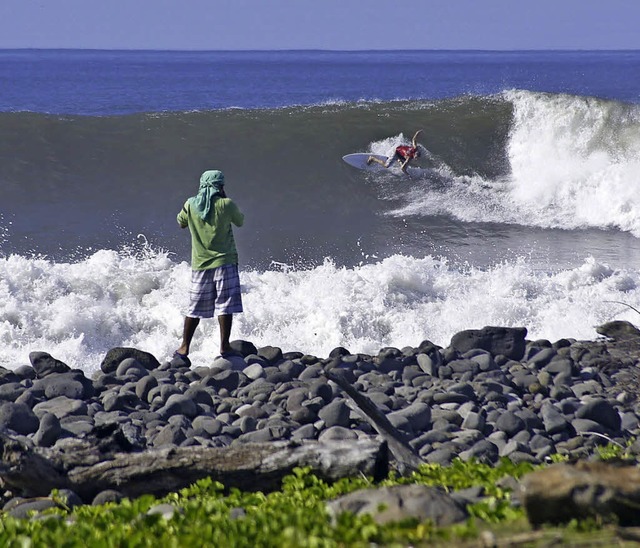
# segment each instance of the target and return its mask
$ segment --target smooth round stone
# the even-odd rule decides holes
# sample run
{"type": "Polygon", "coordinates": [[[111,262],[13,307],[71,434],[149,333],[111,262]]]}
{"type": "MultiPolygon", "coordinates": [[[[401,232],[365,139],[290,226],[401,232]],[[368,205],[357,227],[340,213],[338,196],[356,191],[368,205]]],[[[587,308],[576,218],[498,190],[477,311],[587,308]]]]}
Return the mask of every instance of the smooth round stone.
{"type": "Polygon", "coordinates": [[[612,404],[605,400],[599,399],[594,399],[587,402],[576,411],[576,418],[590,419],[612,431],[620,431],[621,419],[617,410],[612,404]]]}
{"type": "Polygon", "coordinates": [[[39,427],[34,435],[33,440],[35,444],[40,447],[49,447],[53,446],[61,433],[61,427],[59,419],[51,413],[44,413],[41,417],[39,423],[39,427]]]}
{"type": "Polygon", "coordinates": [[[583,434],[587,433],[592,432],[605,435],[609,433],[607,429],[603,426],[595,421],[588,419],[582,419],[578,418],[571,421],[571,424],[575,430],[577,434],[583,434]]]}
{"type": "Polygon", "coordinates": [[[212,417],[200,416],[194,418],[192,423],[192,427],[198,435],[202,435],[215,436],[220,434],[222,430],[223,424],[220,420],[212,417]]]}
{"type": "Polygon", "coordinates": [[[180,445],[186,438],[185,431],[180,427],[169,424],[159,430],[153,439],[151,444],[155,447],[171,446],[180,445]]]}
{"type": "Polygon", "coordinates": [[[462,404],[471,400],[467,395],[459,393],[453,392],[440,392],[433,395],[433,402],[437,404],[454,403],[458,404],[462,404]]]}
{"type": "Polygon", "coordinates": [[[552,405],[547,404],[542,406],[541,413],[545,431],[551,435],[561,432],[568,428],[569,424],[564,414],[560,412],[557,408],[552,405]]]}
{"type": "Polygon", "coordinates": [[[500,415],[495,424],[498,429],[506,433],[509,437],[513,437],[516,433],[522,430],[526,427],[524,420],[523,420],[514,413],[509,411],[506,411],[500,415]]]}
{"type": "Polygon", "coordinates": [[[21,403],[6,402],[0,405],[0,429],[9,429],[21,435],[33,434],[38,430],[39,424],[39,420],[35,413],[26,405],[21,403]]]}
{"type": "Polygon", "coordinates": [[[194,401],[185,395],[179,394],[173,394],[168,399],[166,403],[158,412],[158,413],[166,418],[176,415],[180,415],[192,418],[197,415],[197,407],[194,401]]]}
{"type": "Polygon", "coordinates": [[[254,380],[265,377],[264,367],[259,363],[253,363],[244,369],[243,368],[243,372],[250,380],[254,380]]]}
{"type": "Polygon", "coordinates": [[[255,418],[251,416],[244,416],[238,419],[240,429],[243,434],[256,430],[256,425],[257,423],[255,418]]]}
{"type": "Polygon", "coordinates": [[[472,429],[480,431],[483,431],[486,425],[486,419],[483,413],[470,412],[463,421],[461,425],[463,429],[472,429]]]}
{"type": "Polygon", "coordinates": [[[9,382],[0,386],[0,402],[5,401],[14,402],[24,393],[27,388],[21,384],[17,382],[9,382]]]}
{"type": "Polygon", "coordinates": [[[345,440],[353,440],[358,439],[357,433],[353,430],[339,426],[333,426],[321,432],[318,437],[318,441],[322,442],[326,441],[345,440]]]}
{"type": "Polygon", "coordinates": [[[124,495],[118,491],[109,489],[99,492],[94,498],[91,504],[95,506],[103,505],[109,503],[118,503],[124,499],[124,495]]]}
{"type": "Polygon", "coordinates": [[[37,514],[51,508],[57,508],[58,504],[53,499],[47,498],[38,498],[36,499],[25,499],[19,502],[7,511],[8,515],[14,518],[21,519],[26,519],[30,518],[31,514],[35,512],[37,514]]]}
{"type": "Polygon", "coordinates": [[[143,377],[149,374],[149,372],[136,358],[130,357],[126,358],[119,363],[116,369],[116,374],[118,377],[122,377],[130,375],[133,375],[139,378],[143,377]]]}
{"type": "Polygon", "coordinates": [[[466,461],[473,459],[477,460],[482,463],[491,464],[495,463],[499,457],[499,451],[497,446],[488,440],[483,439],[477,442],[469,449],[460,453],[459,456],[461,460],[466,461]]]}
{"type": "Polygon", "coordinates": [[[339,426],[348,427],[350,422],[350,411],[344,400],[335,400],[321,409],[318,414],[319,418],[323,420],[327,428],[334,426],[339,426]]]}
{"type": "Polygon", "coordinates": [[[458,449],[453,444],[441,447],[434,450],[423,457],[426,462],[432,464],[437,464],[445,466],[450,464],[453,459],[458,456],[458,449]]]}

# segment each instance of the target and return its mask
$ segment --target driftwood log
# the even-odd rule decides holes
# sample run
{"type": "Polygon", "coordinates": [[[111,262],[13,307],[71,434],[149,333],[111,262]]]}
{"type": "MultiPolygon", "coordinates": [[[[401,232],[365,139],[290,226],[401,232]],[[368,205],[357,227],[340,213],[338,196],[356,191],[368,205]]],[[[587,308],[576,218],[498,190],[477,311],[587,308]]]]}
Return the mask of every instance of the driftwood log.
{"type": "Polygon", "coordinates": [[[327,378],[337,384],[354,402],[368,421],[388,444],[391,453],[395,460],[395,466],[401,475],[416,471],[424,462],[409,444],[406,438],[386,417],[369,398],[355,389],[340,370],[336,369],[325,369],[324,373],[327,378]]]}
{"type": "Polygon", "coordinates": [[[0,477],[4,487],[21,496],[47,496],[52,489],[71,489],[85,500],[89,500],[103,490],[114,489],[131,498],[147,494],[160,496],[188,486],[200,479],[208,477],[223,484],[227,488],[236,488],[246,491],[270,491],[280,488],[282,479],[297,467],[310,467],[313,473],[327,481],[362,475],[372,476],[377,482],[388,474],[388,452],[386,443],[374,440],[320,442],[283,442],[240,444],[222,448],[186,447],[142,451],[134,453],[102,453],[99,446],[85,440],[74,439],[50,449],[34,449],[19,441],[0,433],[0,477]]]}

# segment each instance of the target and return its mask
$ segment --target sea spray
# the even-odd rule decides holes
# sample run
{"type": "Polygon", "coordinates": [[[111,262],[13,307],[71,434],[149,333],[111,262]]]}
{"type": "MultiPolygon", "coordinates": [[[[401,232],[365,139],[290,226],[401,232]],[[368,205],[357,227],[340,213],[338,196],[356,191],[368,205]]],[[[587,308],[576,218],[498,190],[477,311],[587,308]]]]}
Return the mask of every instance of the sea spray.
{"type": "MultiPolygon", "coordinates": [[[[281,268],[266,271],[242,270],[241,275],[245,313],[235,316],[232,338],[249,340],[258,346],[271,345],[326,357],[334,347],[345,346],[352,352],[376,353],[383,346],[415,346],[426,339],[445,347],[457,331],[491,325],[527,327],[530,339],[596,338],[595,326],[612,319],[636,320],[634,312],[619,302],[640,308],[639,270],[617,270],[588,257],[580,267],[549,274],[532,268],[524,257],[486,269],[453,267],[446,260],[428,256],[420,259],[396,254],[379,262],[350,268],[338,266],[328,258],[320,266],[304,270],[281,268]]],[[[70,365],[91,372],[97,368],[110,347],[131,346],[153,353],[159,360],[169,358],[179,343],[188,293],[190,265],[175,261],[166,252],[149,250],[141,254],[101,250],[76,263],[60,263],[14,255],[0,259],[0,365],[11,369],[28,362],[29,351],[46,351],[70,365]]],[[[215,321],[203,321],[194,339],[191,357],[194,363],[209,364],[217,354],[218,336],[215,321]]]]}

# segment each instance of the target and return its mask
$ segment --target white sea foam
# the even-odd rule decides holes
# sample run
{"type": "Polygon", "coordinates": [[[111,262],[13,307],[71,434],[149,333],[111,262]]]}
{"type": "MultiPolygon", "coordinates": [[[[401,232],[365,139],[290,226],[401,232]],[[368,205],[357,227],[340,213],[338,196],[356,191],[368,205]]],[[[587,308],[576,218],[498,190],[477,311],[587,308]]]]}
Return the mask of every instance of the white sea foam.
{"type": "MultiPolygon", "coordinates": [[[[479,177],[463,177],[442,171],[441,175],[449,181],[445,190],[428,179],[413,187],[407,195],[405,204],[391,213],[396,216],[446,214],[464,221],[510,223],[547,228],[573,229],[594,227],[620,229],[640,238],[640,106],[586,97],[518,91],[509,91],[503,95],[513,106],[513,119],[507,150],[511,173],[501,180],[486,180],[479,177]]],[[[387,142],[374,143],[373,148],[385,148],[387,142]]]]}
{"type": "MultiPolygon", "coordinates": [[[[639,271],[615,270],[588,257],[579,268],[551,274],[532,269],[524,258],[485,270],[474,268],[459,270],[434,257],[417,258],[395,255],[378,263],[343,269],[328,260],[316,268],[300,271],[283,268],[264,272],[242,271],[245,313],[235,317],[232,337],[249,340],[258,346],[275,345],[286,351],[303,351],[325,358],[335,346],[345,346],[352,352],[376,353],[383,346],[416,346],[425,338],[445,347],[457,331],[491,325],[528,327],[530,339],[572,337],[589,340],[596,337],[594,326],[615,318],[637,322],[637,314],[614,300],[640,309],[639,271]]],[[[102,250],[77,263],[56,263],[14,255],[0,259],[0,365],[10,368],[27,363],[29,351],[46,351],[73,367],[79,367],[90,374],[98,368],[106,352],[114,346],[132,346],[152,353],[161,361],[169,357],[179,344],[189,282],[189,265],[175,262],[163,252],[128,253],[102,250]]],[[[191,356],[194,364],[210,364],[218,349],[217,322],[203,321],[195,337],[191,356]]]]}

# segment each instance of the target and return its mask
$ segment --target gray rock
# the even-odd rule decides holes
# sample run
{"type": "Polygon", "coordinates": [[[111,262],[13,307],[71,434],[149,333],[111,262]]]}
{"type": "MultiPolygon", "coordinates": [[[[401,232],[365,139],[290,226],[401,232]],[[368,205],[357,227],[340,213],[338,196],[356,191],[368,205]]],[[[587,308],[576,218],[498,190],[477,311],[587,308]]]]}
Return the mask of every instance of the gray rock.
{"type": "Polygon", "coordinates": [[[183,429],[177,425],[169,424],[160,429],[152,439],[152,445],[157,448],[159,447],[174,446],[180,445],[184,441],[186,440],[186,435],[183,429]]]}
{"type": "Polygon", "coordinates": [[[59,419],[52,413],[45,412],[40,418],[38,430],[35,433],[33,438],[34,444],[40,447],[50,447],[54,445],[61,433],[61,427],[59,419]]]}
{"type": "Polygon", "coordinates": [[[58,504],[51,498],[34,498],[30,499],[24,499],[7,511],[7,514],[12,517],[18,519],[29,519],[33,513],[38,514],[51,508],[59,508],[58,504]]]}
{"type": "Polygon", "coordinates": [[[36,378],[37,374],[34,368],[30,365],[21,365],[14,370],[14,374],[23,379],[28,379],[32,380],[36,378]]]}
{"type": "Polygon", "coordinates": [[[52,399],[60,396],[64,396],[71,399],[84,399],[84,386],[79,382],[70,378],[66,375],[62,374],[51,374],[46,379],[45,395],[47,399],[52,399]]]}
{"type": "Polygon", "coordinates": [[[0,386],[0,401],[5,401],[14,402],[27,390],[24,386],[17,382],[10,382],[0,386]]]}
{"type": "Polygon", "coordinates": [[[463,429],[471,429],[481,431],[485,430],[486,422],[486,418],[484,412],[470,412],[466,416],[461,425],[463,429]]]}
{"type": "Polygon", "coordinates": [[[422,432],[430,426],[431,422],[431,407],[423,402],[417,401],[402,409],[391,413],[387,416],[391,421],[393,416],[403,416],[408,422],[412,431],[416,432],[422,432]]]}
{"type": "Polygon", "coordinates": [[[149,371],[134,357],[130,357],[122,360],[119,364],[116,369],[116,375],[119,377],[130,376],[134,376],[139,379],[148,375],[149,371]]]}
{"type": "Polygon", "coordinates": [[[226,370],[206,378],[201,381],[201,384],[213,388],[217,391],[224,389],[231,391],[235,390],[238,388],[240,381],[240,374],[236,371],[226,370]]]}
{"type": "Polygon", "coordinates": [[[257,350],[253,343],[248,341],[240,340],[235,340],[230,342],[230,345],[233,351],[237,352],[246,357],[247,356],[253,354],[257,354],[257,350]]]}
{"type": "Polygon", "coordinates": [[[507,411],[502,413],[496,422],[496,427],[500,430],[506,433],[509,437],[513,437],[517,433],[525,428],[525,422],[513,412],[507,411]]]}
{"type": "Polygon", "coordinates": [[[319,418],[325,422],[327,428],[334,426],[339,426],[348,427],[350,423],[350,411],[344,400],[340,399],[341,400],[336,400],[330,403],[321,409],[318,414],[319,418]]]}
{"type": "Polygon", "coordinates": [[[251,380],[255,380],[259,378],[263,378],[265,376],[264,367],[258,363],[254,363],[244,368],[243,373],[251,380]]]}
{"type": "Polygon", "coordinates": [[[149,353],[134,348],[122,347],[117,347],[108,351],[99,368],[105,373],[115,373],[118,367],[122,361],[128,358],[133,358],[147,370],[153,370],[159,368],[160,364],[156,358],[149,353]]]}
{"type": "Polygon", "coordinates": [[[201,436],[210,437],[219,435],[222,431],[223,423],[216,418],[203,416],[199,416],[193,419],[192,426],[196,434],[201,436]]]}
{"type": "Polygon", "coordinates": [[[140,402],[140,400],[135,393],[129,392],[116,393],[112,392],[104,395],[102,398],[102,403],[106,412],[119,411],[133,411],[140,402]]]}
{"type": "Polygon", "coordinates": [[[477,442],[469,449],[461,452],[459,456],[462,460],[467,461],[474,459],[481,463],[490,464],[494,464],[499,459],[499,451],[497,446],[489,440],[484,439],[477,442]]]}
{"type": "Polygon", "coordinates": [[[169,520],[173,518],[179,511],[176,507],[172,505],[167,503],[159,504],[153,506],[147,511],[147,515],[159,515],[165,520],[169,520]]]}
{"type": "Polygon", "coordinates": [[[449,525],[466,520],[467,515],[464,509],[449,495],[437,489],[422,485],[402,485],[375,489],[367,489],[354,492],[327,503],[328,510],[335,516],[347,511],[357,515],[367,514],[371,515],[376,523],[384,524],[412,519],[419,521],[430,521],[438,526],[449,525]]]}
{"type": "Polygon", "coordinates": [[[437,376],[437,370],[440,364],[427,354],[421,353],[416,356],[418,365],[423,372],[431,376],[437,376]]]}
{"type": "Polygon", "coordinates": [[[135,387],[135,392],[140,400],[148,401],[147,398],[150,390],[158,386],[158,381],[155,377],[150,375],[146,375],[137,381],[135,387]]]}
{"type": "Polygon", "coordinates": [[[353,440],[358,439],[357,433],[353,430],[340,426],[332,426],[321,432],[318,439],[321,442],[337,440],[353,440]]]}
{"type": "Polygon", "coordinates": [[[95,496],[91,504],[95,506],[103,505],[109,503],[117,503],[123,500],[124,496],[120,491],[110,489],[102,491],[95,496]]]}
{"type": "Polygon", "coordinates": [[[569,427],[569,423],[563,414],[554,406],[548,403],[542,406],[541,410],[541,414],[545,430],[550,435],[556,434],[565,430],[569,427]]]}
{"type": "Polygon", "coordinates": [[[279,362],[282,358],[282,351],[280,348],[272,346],[264,346],[257,350],[256,354],[261,357],[267,361],[269,365],[274,365],[279,362]]]}
{"type": "MultiPolygon", "coordinates": [[[[72,490],[63,488],[58,490],[56,498],[62,502],[66,507],[71,509],[75,507],[82,506],[83,502],[79,495],[72,490]]],[[[52,492],[49,496],[53,496],[52,492]]]]}
{"type": "Polygon", "coordinates": [[[317,435],[317,431],[313,424],[306,424],[294,430],[291,434],[291,440],[300,440],[315,439],[317,435]]]}
{"type": "Polygon", "coordinates": [[[461,354],[473,349],[478,348],[488,351],[492,356],[502,355],[514,360],[519,360],[523,357],[525,350],[525,337],[527,333],[526,328],[511,328],[487,326],[479,330],[466,330],[455,334],[452,338],[450,346],[461,354]]]}
{"type": "Polygon", "coordinates": [[[438,448],[427,454],[424,458],[427,463],[433,464],[437,464],[445,466],[450,464],[453,459],[458,456],[458,450],[452,444],[442,447],[438,448]]]}
{"type": "Polygon", "coordinates": [[[54,358],[49,354],[45,352],[30,352],[29,357],[30,361],[38,377],[41,378],[53,373],[64,373],[70,371],[70,367],[61,361],[54,358]]]}
{"type": "Polygon", "coordinates": [[[593,432],[605,435],[609,433],[607,429],[599,423],[590,419],[583,419],[579,418],[571,421],[571,425],[575,430],[577,434],[584,434],[593,432]]]}
{"type": "Polygon", "coordinates": [[[621,424],[621,419],[617,410],[612,404],[605,400],[601,399],[592,399],[588,401],[576,411],[576,418],[590,419],[600,424],[611,431],[619,432],[621,424]]]}
{"type": "Polygon", "coordinates": [[[0,405],[0,430],[5,429],[10,429],[18,434],[25,435],[34,433],[38,430],[39,424],[39,420],[35,413],[27,406],[21,403],[5,402],[0,405]]]}

